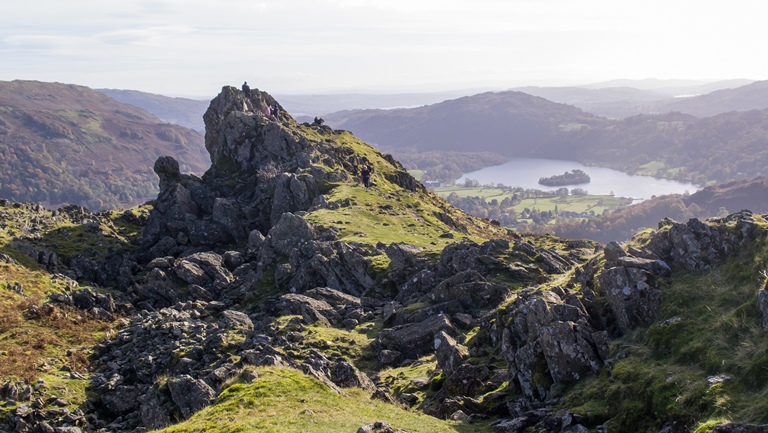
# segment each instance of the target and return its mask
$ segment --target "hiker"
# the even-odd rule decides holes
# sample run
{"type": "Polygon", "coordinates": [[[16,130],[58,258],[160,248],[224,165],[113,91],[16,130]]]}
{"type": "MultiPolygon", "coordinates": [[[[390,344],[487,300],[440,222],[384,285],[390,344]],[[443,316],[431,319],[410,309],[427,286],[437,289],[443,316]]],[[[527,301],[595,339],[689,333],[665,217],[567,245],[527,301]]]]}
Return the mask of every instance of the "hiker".
{"type": "Polygon", "coordinates": [[[268,105],[265,109],[265,115],[268,117],[272,115],[272,107],[268,105]]]}
{"type": "Polygon", "coordinates": [[[312,125],[317,126],[321,125],[320,124],[320,122],[317,116],[315,116],[313,121],[312,125]]]}
{"type": "Polygon", "coordinates": [[[277,103],[274,103],[273,107],[272,108],[272,113],[276,119],[277,118],[279,117],[279,107],[277,103]]]}
{"type": "Polygon", "coordinates": [[[370,184],[370,176],[372,171],[369,167],[368,165],[364,164],[361,169],[361,175],[363,183],[366,189],[369,188],[370,184]]]}
{"type": "Polygon", "coordinates": [[[244,94],[248,97],[252,96],[251,95],[250,91],[250,87],[248,86],[247,82],[244,82],[242,86],[242,90],[244,94]]]}
{"type": "Polygon", "coordinates": [[[353,154],[353,155],[350,160],[353,170],[353,176],[358,176],[358,174],[359,158],[357,154],[353,154]]]}

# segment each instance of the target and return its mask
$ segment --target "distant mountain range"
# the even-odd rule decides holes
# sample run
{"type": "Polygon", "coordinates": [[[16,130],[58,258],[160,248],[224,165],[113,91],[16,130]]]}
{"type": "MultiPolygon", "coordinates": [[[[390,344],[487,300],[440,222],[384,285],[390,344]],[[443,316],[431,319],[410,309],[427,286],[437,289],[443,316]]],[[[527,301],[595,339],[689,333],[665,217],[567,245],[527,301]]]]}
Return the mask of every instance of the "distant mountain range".
{"type": "MultiPolygon", "coordinates": [[[[609,166],[626,172],[647,174],[704,184],[746,179],[768,174],[768,138],[765,133],[768,123],[768,82],[756,82],[742,87],[678,101],[674,107],[693,110],[696,106],[701,113],[721,112],[709,117],[699,117],[677,110],[660,114],[635,115],[619,120],[613,120],[591,114],[571,105],[561,104],[520,92],[490,92],[412,109],[343,111],[324,116],[326,122],[333,127],[352,131],[356,135],[393,153],[437,151],[493,152],[510,157],[534,157],[575,160],[583,163],[609,166]]],[[[607,90],[595,90],[605,95],[607,90]]]]}
{"type": "Polygon", "coordinates": [[[125,206],[149,200],[157,194],[158,179],[151,167],[159,156],[172,155],[178,159],[183,171],[201,174],[209,167],[210,163],[201,132],[164,122],[136,106],[118,102],[104,94],[83,86],[32,81],[0,82],[0,197],[17,201],[31,201],[54,207],[63,204],[79,204],[95,210],[125,206]]]}
{"type": "Polygon", "coordinates": [[[205,128],[202,117],[204,113],[210,104],[210,100],[202,100],[174,97],[170,97],[132,90],[104,89],[95,89],[99,92],[103,93],[120,102],[133,105],[153,114],[163,121],[169,123],[175,124],[203,132],[205,128]]]}

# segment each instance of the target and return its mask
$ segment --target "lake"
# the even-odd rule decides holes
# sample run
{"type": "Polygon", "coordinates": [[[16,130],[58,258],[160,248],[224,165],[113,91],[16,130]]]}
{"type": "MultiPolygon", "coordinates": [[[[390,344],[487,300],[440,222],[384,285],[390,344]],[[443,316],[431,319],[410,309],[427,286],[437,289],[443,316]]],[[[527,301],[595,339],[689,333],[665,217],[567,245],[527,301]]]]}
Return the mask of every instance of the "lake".
{"type": "Polygon", "coordinates": [[[650,199],[654,195],[693,193],[701,188],[693,184],[663,179],[658,179],[648,176],[635,176],[604,167],[586,166],[580,163],[571,161],[531,158],[515,158],[502,165],[488,167],[465,174],[455,183],[463,184],[466,178],[479,181],[481,185],[495,185],[501,183],[507,186],[520,187],[527,189],[554,190],[560,187],[550,187],[538,184],[539,178],[561,175],[567,171],[579,169],[587,173],[591,179],[591,183],[575,185],[565,185],[569,190],[575,188],[582,188],[590,194],[609,194],[613,192],[616,196],[632,198],[638,200],[650,199]]]}

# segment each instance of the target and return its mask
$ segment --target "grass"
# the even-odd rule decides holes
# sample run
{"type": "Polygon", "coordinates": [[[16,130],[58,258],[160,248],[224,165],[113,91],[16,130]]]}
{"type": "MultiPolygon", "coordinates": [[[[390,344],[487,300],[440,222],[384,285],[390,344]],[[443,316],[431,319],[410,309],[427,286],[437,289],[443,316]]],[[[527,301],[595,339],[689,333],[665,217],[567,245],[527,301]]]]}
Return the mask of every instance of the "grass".
{"type": "Polygon", "coordinates": [[[598,215],[602,214],[605,211],[611,211],[630,204],[630,201],[625,198],[608,195],[594,195],[574,196],[570,195],[566,197],[538,198],[523,199],[519,204],[512,207],[517,213],[522,212],[525,208],[532,209],[536,209],[540,211],[555,211],[555,207],[559,212],[566,211],[575,212],[579,213],[591,211],[598,215]]]}
{"type": "Polygon", "coordinates": [[[387,422],[395,429],[403,429],[414,432],[477,432],[490,431],[480,426],[440,420],[373,399],[361,389],[344,389],[346,396],[335,394],[322,384],[298,371],[288,368],[260,367],[255,370],[259,377],[252,383],[235,383],[222,392],[215,404],[193,415],[189,420],[159,431],[166,433],[199,432],[268,432],[272,433],[307,432],[317,433],[355,431],[362,426],[379,421],[387,422]]]}
{"type": "Polygon", "coordinates": [[[436,217],[434,213],[443,211],[434,203],[423,201],[421,195],[403,190],[396,194],[383,194],[377,188],[367,189],[354,185],[342,184],[332,190],[327,196],[329,202],[343,198],[349,198],[352,202],[351,206],[338,209],[321,209],[308,214],[305,218],[312,224],[338,228],[339,232],[339,239],[344,241],[375,245],[381,242],[385,244],[404,242],[435,251],[441,250],[447,245],[466,237],[476,237],[469,234],[454,232],[453,238],[444,238],[440,235],[453,231],[436,217]]]}
{"type": "MultiPolygon", "coordinates": [[[[566,211],[582,213],[592,211],[596,214],[601,214],[605,211],[611,211],[632,203],[629,199],[608,195],[588,195],[576,196],[571,195],[565,196],[531,198],[523,199],[512,207],[518,214],[526,208],[542,211],[554,211],[557,206],[557,211],[566,211]]],[[[483,186],[470,188],[457,185],[449,185],[434,189],[435,193],[442,198],[454,193],[460,197],[479,197],[489,202],[495,199],[500,202],[506,198],[511,198],[515,193],[502,188],[483,186]]]]}
{"type": "Polygon", "coordinates": [[[433,355],[429,355],[418,360],[408,365],[399,367],[388,368],[380,372],[379,375],[383,382],[388,384],[391,391],[395,397],[399,397],[402,393],[411,393],[419,396],[419,401],[423,401],[425,397],[430,391],[429,387],[423,389],[413,384],[412,380],[417,378],[430,379],[437,371],[437,363],[433,355]]]}
{"type": "MultiPolygon", "coordinates": [[[[370,347],[375,340],[377,332],[381,330],[381,324],[375,323],[364,323],[351,330],[318,325],[301,325],[301,316],[289,315],[279,317],[273,322],[273,326],[277,329],[279,333],[284,335],[290,332],[301,332],[304,338],[301,343],[303,347],[316,349],[328,357],[341,356],[353,363],[357,368],[369,373],[375,370],[377,362],[375,354],[370,347]]],[[[302,357],[302,353],[294,353],[297,357],[302,357]]]]}

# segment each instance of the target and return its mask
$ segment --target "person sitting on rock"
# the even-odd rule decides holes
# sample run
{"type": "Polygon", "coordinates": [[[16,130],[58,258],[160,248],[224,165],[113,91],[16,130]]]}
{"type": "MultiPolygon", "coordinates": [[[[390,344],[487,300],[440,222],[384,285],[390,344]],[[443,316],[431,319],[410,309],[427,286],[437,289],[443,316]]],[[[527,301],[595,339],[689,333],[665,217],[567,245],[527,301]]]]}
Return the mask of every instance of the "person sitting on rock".
{"type": "Polygon", "coordinates": [[[251,95],[250,91],[250,87],[248,86],[247,82],[244,82],[242,86],[242,90],[244,94],[248,97],[252,96],[251,95]]]}

